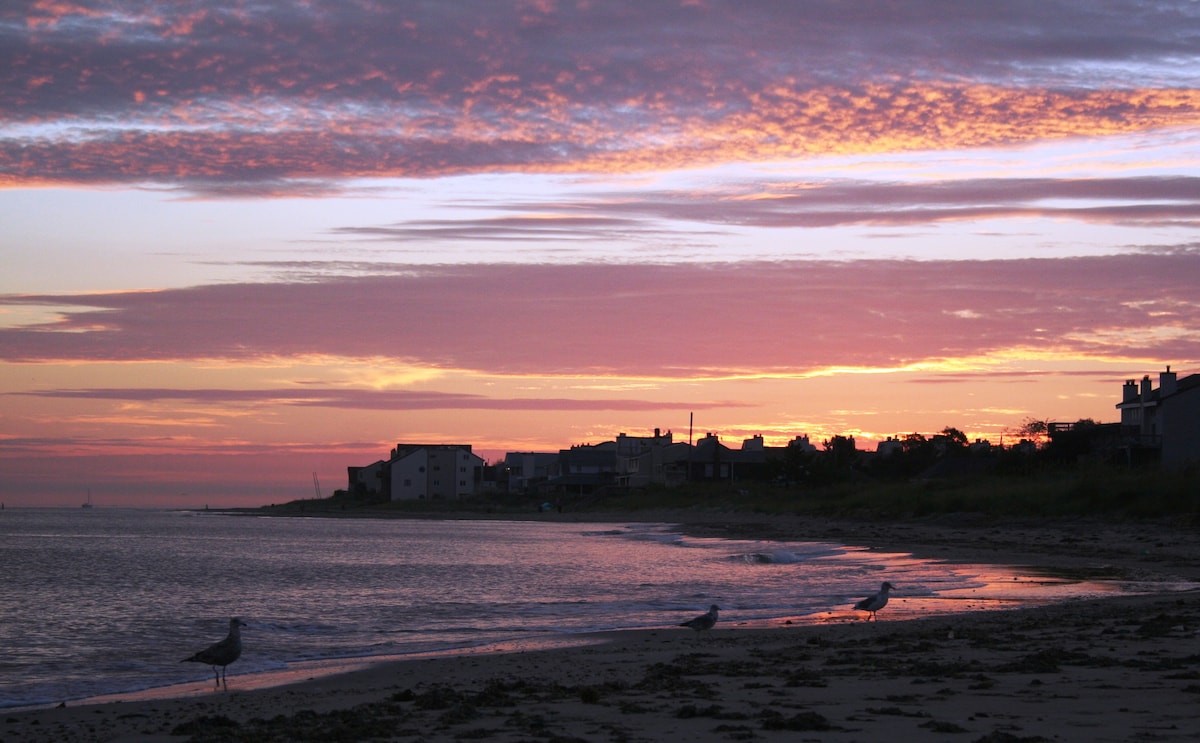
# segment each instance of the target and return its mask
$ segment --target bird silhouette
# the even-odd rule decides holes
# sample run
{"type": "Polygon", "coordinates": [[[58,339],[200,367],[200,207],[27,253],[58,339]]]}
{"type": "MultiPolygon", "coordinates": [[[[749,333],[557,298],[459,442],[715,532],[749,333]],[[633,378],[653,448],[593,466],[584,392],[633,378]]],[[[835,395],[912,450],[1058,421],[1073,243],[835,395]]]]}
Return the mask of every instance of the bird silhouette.
{"type": "Polygon", "coordinates": [[[697,631],[701,631],[711,629],[715,624],[718,618],[719,607],[713,603],[706,613],[685,622],[678,624],[683,627],[689,627],[697,631]]]}
{"type": "Polygon", "coordinates": [[[889,591],[895,587],[889,582],[885,581],[878,592],[859,601],[854,605],[853,609],[870,612],[869,620],[876,619],[876,612],[884,607],[888,603],[889,595],[889,591]]]}
{"type": "Polygon", "coordinates": [[[242,649],[240,627],[249,626],[236,617],[230,619],[228,635],[222,640],[204,649],[180,662],[197,662],[211,665],[214,671],[215,681],[214,689],[224,687],[227,691],[227,684],[225,680],[225,672],[227,665],[239,659],[242,649]],[[216,670],[220,667],[221,671],[216,670]]]}

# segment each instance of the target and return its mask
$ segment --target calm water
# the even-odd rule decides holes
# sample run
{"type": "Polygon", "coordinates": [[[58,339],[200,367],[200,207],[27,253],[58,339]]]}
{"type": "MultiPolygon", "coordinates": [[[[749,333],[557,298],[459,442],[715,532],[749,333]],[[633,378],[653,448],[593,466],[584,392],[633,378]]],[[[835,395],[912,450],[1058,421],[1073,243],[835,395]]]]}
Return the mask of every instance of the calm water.
{"type": "Polygon", "coordinates": [[[1114,589],[1106,586],[1063,583],[1000,567],[950,565],[829,543],[783,543],[687,538],[670,525],[264,518],[180,512],[95,509],[10,509],[0,512],[0,707],[24,706],[167,686],[212,677],[208,666],[178,661],[224,636],[230,615],[244,618],[244,653],[229,675],[275,671],[301,661],[446,650],[520,638],[608,629],[671,626],[717,603],[722,607],[722,623],[759,625],[782,621],[852,621],[847,606],[888,579],[898,587],[884,618],[939,611],[974,611],[1024,601],[1046,601],[1114,589]]]}

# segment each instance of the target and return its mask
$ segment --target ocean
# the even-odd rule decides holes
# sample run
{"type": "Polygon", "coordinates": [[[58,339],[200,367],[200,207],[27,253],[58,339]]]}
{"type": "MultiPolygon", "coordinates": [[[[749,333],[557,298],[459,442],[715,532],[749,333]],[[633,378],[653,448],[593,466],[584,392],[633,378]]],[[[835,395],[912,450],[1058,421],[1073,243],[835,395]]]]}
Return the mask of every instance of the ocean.
{"type": "Polygon", "coordinates": [[[1126,584],[1080,583],[1013,567],[950,564],[834,543],[754,541],[688,537],[671,524],[288,518],[198,512],[96,509],[7,509],[0,512],[0,708],[29,707],[165,687],[213,678],[210,667],[179,661],[225,636],[232,615],[244,620],[242,658],[228,669],[232,689],[238,675],[276,672],[302,662],[453,651],[524,638],[558,638],[600,630],[674,626],[718,603],[722,626],[769,626],[773,624],[862,620],[849,606],[888,580],[897,587],[881,621],[932,613],[977,611],[1145,588],[1126,584]]]}

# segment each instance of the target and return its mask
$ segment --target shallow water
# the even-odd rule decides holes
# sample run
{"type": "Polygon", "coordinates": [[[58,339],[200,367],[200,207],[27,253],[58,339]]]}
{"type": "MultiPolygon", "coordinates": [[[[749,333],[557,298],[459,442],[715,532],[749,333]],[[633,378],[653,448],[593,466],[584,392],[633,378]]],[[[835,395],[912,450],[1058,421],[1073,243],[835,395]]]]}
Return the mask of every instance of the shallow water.
{"type": "Polygon", "coordinates": [[[243,657],[230,668],[231,675],[273,672],[320,661],[454,650],[498,642],[560,637],[598,630],[671,626],[718,603],[723,626],[860,619],[848,606],[887,580],[898,587],[883,614],[892,619],[928,613],[974,611],[1146,588],[1127,584],[1054,579],[1018,568],[951,564],[830,543],[792,543],[686,537],[666,524],[564,524],[532,522],[269,518],[187,512],[92,509],[10,509],[0,512],[0,647],[0,708],[38,705],[212,679],[209,667],[179,661],[224,636],[230,615],[245,620],[243,657]]]}

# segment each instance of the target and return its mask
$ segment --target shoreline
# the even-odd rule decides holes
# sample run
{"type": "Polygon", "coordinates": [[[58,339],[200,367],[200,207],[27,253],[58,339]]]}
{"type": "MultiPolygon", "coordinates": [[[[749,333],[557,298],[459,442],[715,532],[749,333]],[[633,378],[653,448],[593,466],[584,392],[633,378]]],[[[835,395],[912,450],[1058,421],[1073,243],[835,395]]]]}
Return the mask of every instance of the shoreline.
{"type": "MultiPolygon", "coordinates": [[[[290,662],[282,668],[244,673],[229,672],[230,691],[248,692],[294,685],[369,670],[373,667],[419,660],[519,652],[533,652],[573,647],[602,642],[606,632],[589,632],[576,635],[542,636],[484,643],[471,646],[397,654],[343,657],[290,662]]],[[[57,704],[49,703],[0,708],[0,713],[11,714],[103,705],[177,700],[209,697],[214,689],[211,677],[198,680],[125,692],[117,692],[70,700],[57,704]]],[[[617,630],[613,633],[638,630],[617,630]]]]}
{"type": "MultiPolygon", "coordinates": [[[[569,645],[474,648],[458,652],[328,662],[339,670],[312,666],[288,668],[281,684],[239,675],[229,692],[213,692],[207,681],[172,696],[146,692],[76,702],[65,707],[4,711],[0,740],[137,741],[308,739],[294,725],[331,734],[338,726],[371,724],[395,740],[529,740],[541,729],[571,740],[606,740],[619,731],[629,740],[658,740],[683,734],[697,740],[790,740],[802,729],[822,730],[821,740],[889,740],[928,737],[926,722],[979,735],[1009,731],[1014,738],[1124,740],[1149,734],[1160,740],[1200,740],[1200,589],[1166,594],[1128,595],[1025,608],[896,620],[801,623],[751,628],[724,622],[703,635],[676,628],[622,630],[561,638],[569,645]],[[1096,714],[1113,720],[1097,725],[1096,714]]],[[[1194,530],[1167,525],[1074,521],[1067,523],[1002,523],[939,519],[887,523],[769,516],[762,514],[595,514],[541,515],[541,520],[591,522],[650,521],[677,524],[689,535],[753,539],[833,541],[955,562],[1027,565],[1126,579],[1200,581],[1200,554],[1194,530]]],[[[348,739],[375,735],[362,728],[348,739]]]]}
{"type": "Polygon", "coordinates": [[[676,525],[688,536],[783,541],[829,541],[881,551],[911,553],[919,557],[946,559],[957,562],[994,562],[1023,565],[1049,560],[1056,566],[1080,566],[1106,558],[1134,563],[1150,572],[1166,567],[1175,567],[1200,581],[1200,522],[1181,523],[1177,518],[1160,518],[1135,521],[1086,517],[1064,518],[1012,518],[966,513],[888,520],[870,517],[832,517],[777,513],[715,510],[568,511],[564,512],[430,511],[343,510],[279,512],[265,508],[196,510],[200,513],[285,518],[518,521],[564,523],[660,523],[676,525]]]}

